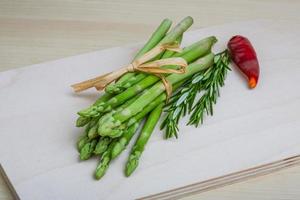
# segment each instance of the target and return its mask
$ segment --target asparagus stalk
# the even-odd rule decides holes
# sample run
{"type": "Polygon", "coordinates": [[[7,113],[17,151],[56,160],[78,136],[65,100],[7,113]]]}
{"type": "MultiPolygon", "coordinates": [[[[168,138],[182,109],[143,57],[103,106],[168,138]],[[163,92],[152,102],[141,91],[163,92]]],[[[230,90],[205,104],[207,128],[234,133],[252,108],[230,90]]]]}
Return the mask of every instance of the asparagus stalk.
{"type": "MultiPolygon", "coordinates": [[[[199,58],[202,54],[206,54],[202,52],[207,48],[212,48],[210,47],[206,47],[205,49],[205,45],[212,45],[216,42],[216,38],[212,36],[205,39],[199,41],[183,49],[183,51],[179,53],[176,53],[172,51],[167,51],[163,54],[162,58],[179,57],[191,58],[189,59],[191,60],[195,59],[194,54],[183,56],[184,55],[189,52],[192,51],[194,51],[199,54],[199,58]],[[207,40],[211,40],[211,43],[207,43],[206,44],[207,40]]],[[[143,73],[139,73],[137,76],[130,78],[123,84],[122,89],[120,86],[118,91],[116,91],[116,93],[120,93],[126,89],[137,83],[145,78],[145,77],[150,76],[150,75],[143,73]]],[[[162,68],[174,68],[174,66],[165,66],[162,68]]],[[[181,37],[177,39],[180,41],[182,37],[181,37]]]]}
{"type": "MultiPolygon", "coordinates": [[[[185,18],[172,29],[158,44],[163,44],[175,42],[193,23],[193,19],[190,16],[185,18]]],[[[126,73],[128,74],[127,75],[123,76],[127,78],[123,80],[121,77],[121,79],[118,83],[112,86],[108,86],[106,91],[109,92],[115,93],[117,92],[121,92],[123,87],[125,86],[130,87],[127,83],[127,82],[130,78],[130,82],[138,82],[138,80],[141,80],[141,77],[137,75],[138,76],[134,76],[134,73],[126,73]]],[[[152,49],[154,47],[153,45],[152,49]]],[[[144,52],[145,53],[148,51],[144,52]]],[[[159,55],[158,58],[160,57],[159,55]]]]}
{"type": "Polygon", "coordinates": [[[77,144],[77,148],[79,152],[80,152],[80,151],[85,144],[91,141],[91,138],[88,137],[89,130],[97,123],[97,119],[92,119],[87,125],[84,131],[84,134],[83,135],[79,137],[77,144]]]}
{"type": "MultiPolygon", "coordinates": [[[[138,73],[137,75],[129,78],[125,81],[124,82],[123,84],[116,85],[115,84],[116,88],[114,91],[115,94],[118,94],[122,92],[133,85],[137,83],[146,77],[147,77],[147,74],[143,73],[138,73]]],[[[166,51],[165,51],[161,59],[170,58],[176,53],[173,51],[168,50],[166,51]]],[[[176,41],[179,45],[181,43],[182,39],[183,36],[181,35],[180,37],[176,39],[176,41]]]]}
{"type": "MultiPolygon", "coordinates": [[[[106,136],[114,138],[117,137],[122,136],[125,134],[124,131],[124,127],[129,127],[136,123],[143,118],[156,107],[166,99],[166,97],[165,93],[163,93],[148,105],[140,112],[136,115],[132,117],[126,122],[125,122],[114,128],[106,132],[101,132],[99,132],[101,136],[106,136]]],[[[101,128],[99,126],[100,131],[101,131],[101,128]]]]}
{"type": "MultiPolygon", "coordinates": [[[[98,124],[102,121],[114,114],[115,112],[120,111],[135,101],[139,96],[138,94],[137,96],[133,97],[123,104],[115,109],[107,113],[101,117],[95,118],[90,122],[89,126],[86,131],[87,132],[86,136],[88,138],[84,140],[84,137],[81,142],[82,143],[81,146],[90,140],[99,136],[98,129],[98,124]]],[[[114,137],[118,137],[124,132],[122,131],[126,128],[125,124],[124,126],[120,126],[118,130],[112,130],[111,133],[114,137]]],[[[97,143],[98,148],[99,148],[105,144],[105,143],[99,141],[99,146],[97,143]]],[[[106,144],[106,145],[107,146],[109,143],[106,144]]],[[[98,151],[97,149],[96,153],[98,151]]]]}
{"type": "Polygon", "coordinates": [[[148,41],[136,55],[134,58],[134,60],[140,57],[156,46],[165,36],[169,30],[172,24],[172,21],[169,19],[164,19],[157,29],[155,31],[151,36],[149,40],[148,41]]]}
{"type": "MultiPolygon", "coordinates": [[[[94,104],[89,107],[83,110],[91,110],[89,111],[93,110],[93,108],[97,106],[101,106],[105,104],[105,102],[109,100],[113,95],[112,94],[104,93],[104,95],[103,95],[99,98],[97,100],[94,104]]],[[[79,119],[78,117],[76,125],[77,127],[81,126],[84,126],[86,123],[85,124],[86,120],[88,124],[89,120],[90,122],[93,118],[91,117],[79,116],[79,119]]],[[[84,111],[80,111],[78,113],[82,112],[84,111]]],[[[92,134],[91,132],[90,136],[92,134]]],[[[98,114],[97,116],[99,116],[98,114]]]]}
{"type": "Polygon", "coordinates": [[[84,135],[80,136],[80,137],[77,143],[77,148],[79,152],[80,152],[84,145],[88,142],[90,141],[88,140],[90,140],[86,134],[85,132],[84,135]]]}
{"type": "MultiPolygon", "coordinates": [[[[125,107],[129,105],[133,102],[134,102],[137,97],[133,97],[135,98],[132,98],[128,101],[116,109],[111,111],[111,112],[106,114],[102,117],[103,119],[100,119],[100,117],[95,118],[90,122],[87,136],[88,136],[89,139],[93,139],[99,136],[98,131],[98,123],[99,121],[104,119],[111,115],[116,112],[121,110],[125,107]]],[[[119,133],[119,131],[113,131],[112,130],[112,134],[114,134],[117,138],[117,132],[119,133]]]]}
{"type": "Polygon", "coordinates": [[[181,36],[193,23],[193,18],[189,16],[187,17],[186,17],[171,30],[159,43],[160,44],[165,44],[174,42],[177,38],[181,36]]]}
{"type": "MultiPolygon", "coordinates": [[[[108,118],[115,113],[115,112],[120,111],[124,108],[126,107],[135,101],[141,94],[139,94],[135,96],[128,100],[123,104],[116,108],[115,108],[109,112],[105,113],[102,117],[100,117],[97,123],[97,127],[99,122],[100,124],[102,120],[103,121],[107,118],[108,118]]],[[[146,91],[145,89],[144,93],[146,91]]]]}
{"type": "MultiPolygon", "coordinates": [[[[129,127],[138,122],[142,119],[150,112],[161,103],[165,101],[167,97],[165,93],[160,94],[155,100],[150,103],[140,112],[136,115],[132,117],[127,121],[119,126],[110,131],[109,134],[106,135],[102,133],[100,133],[100,128],[99,128],[98,132],[99,130],[100,135],[105,136],[114,137],[122,135],[124,131],[124,127],[129,127]]],[[[173,87],[173,91],[180,87],[185,80],[175,84],[173,87]]],[[[104,120],[103,120],[102,123],[106,121],[104,120]]]]}
{"type": "Polygon", "coordinates": [[[89,129],[88,133],[88,137],[89,139],[93,139],[99,136],[97,131],[97,127],[98,127],[96,123],[94,126],[89,129]]]}
{"type": "Polygon", "coordinates": [[[98,180],[102,178],[106,172],[106,171],[108,168],[111,161],[111,154],[112,148],[114,144],[114,140],[109,146],[105,152],[103,153],[99,163],[96,169],[95,176],[97,180],[98,178],[98,180]]]}
{"type": "Polygon", "coordinates": [[[96,169],[95,176],[98,180],[102,178],[105,174],[107,170],[112,159],[116,158],[125,148],[129,142],[133,135],[137,129],[140,122],[139,122],[129,127],[128,131],[119,139],[115,139],[104,152],[98,165],[96,169]]]}
{"type": "Polygon", "coordinates": [[[113,96],[111,94],[105,93],[103,95],[99,97],[93,105],[95,105],[105,102],[111,98],[113,96]]]}
{"type": "Polygon", "coordinates": [[[79,116],[76,121],[76,127],[82,127],[86,125],[91,119],[91,117],[89,117],[79,116]]]}
{"type": "Polygon", "coordinates": [[[97,126],[99,125],[97,125],[99,118],[98,116],[97,118],[93,118],[90,122],[89,125],[86,130],[87,130],[87,135],[89,139],[93,139],[99,136],[97,132],[97,126]]]}
{"type": "MultiPolygon", "coordinates": [[[[81,127],[85,125],[90,122],[92,118],[89,117],[79,116],[76,122],[76,126],[79,127],[81,127]]],[[[98,98],[94,104],[91,105],[94,106],[95,106],[105,102],[111,98],[113,96],[110,94],[106,93],[104,94],[98,98]]]]}
{"type": "Polygon", "coordinates": [[[97,155],[99,155],[105,152],[107,149],[112,140],[110,137],[101,137],[98,142],[94,150],[94,154],[97,155]]]}
{"type": "Polygon", "coordinates": [[[89,159],[92,155],[95,147],[97,143],[98,139],[94,139],[84,145],[81,149],[80,152],[80,158],[81,160],[85,160],[89,159]]]}
{"type": "MultiPolygon", "coordinates": [[[[94,117],[99,116],[101,112],[105,110],[109,110],[123,103],[128,99],[134,96],[142,91],[146,88],[152,85],[160,80],[157,76],[149,75],[148,76],[136,84],[131,87],[127,89],[123,92],[113,97],[103,105],[99,105],[93,106],[88,109],[83,110],[78,113],[81,115],[87,117],[94,117]]],[[[200,57],[205,55],[211,51],[211,48],[216,41],[217,41],[215,37],[211,36],[203,40],[202,41],[199,45],[182,55],[182,59],[183,58],[189,63],[193,62],[195,60],[200,57]]]]}
{"type": "Polygon", "coordinates": [[[112,148],[111,154],[111,158],[113,159],[117,157],[117,156],[121,154],[121,153],[126,147],[137,130],[141,122],[141,120],[138,120],[140,121],[134,123],[128,127],[121,137],[115,142],[112,148]]]}
{"type": "MultiPolygon", "coordinates": [[[[164,19],[159,26],[151,36],[147,42],[139,51],[134,58],[134,60],[140,57],[153,48],[159,43],[166,34],[170,28],[172,23],[172,21],[168,19],[164,19]]],[[[115,84],[111,84],[107,86],[105,91],[108,93],[114,93],[119,90],[118,89],[118,88],[123,86],[121,85],[129,79],[129,78],[134,77],[134,74],[136,73],[127,73],[119,79],[115,84]]]]}
{"type": "Polygon", "coordinates": [[[163,107],[163,103],[162,103],[152,111],[149,116],[139,136],[134,145],[128,160],[125,171],[126,176],[130,176],[132,173],[137,167],[139,162],[139,158],[141,157],[142,152],[143,152],[148,141],[159,119],[162,112],[163,107]]]}
{"type": "MultiPolygon", "coordinates": [[[[110,164],[111,160],[117,157],[126,147],[129,142],[136,131],[140,123],[140,121],[130,126],[122,137],[118,139],[115,139],[104,152],[98,165],[96,169],[95,176],[97,180],[101,179],[105,174],[110,164]]],[[[144,142],[145,145],[147,141],[140,141],[139,144],[140,144],[144,142]]],[[[149,131],[151,127],[149,125],[149,131]]],[[[155,126],[157,122],[153,125],[155,126]]],[[[161,105],[161,109],[162,111],[162,107],[161,105]]],[[[139,148],[136,150],[140,150],[139,148]]],[[[159,118],[159,116],[156,117],[159,118]]],[[[150,137],[151,133],[149,136],[150,137]]]]}
{"type": "MultiPolygon", "coordinates": [[[[112,129],[118,126],[123,122],[127,120],[131,117],[142,111],[143,109],[157,97],[165,91],[165,88],[162,82],[160,81],[153,86],[141,95],[138,99],[128,106],[121,111],[117,112],[108,118],[99,125],[99,133],[105,135],[109,134],[112,129]]],[[[214,54],[211,53],[201,58],[194,63],[189,65],[185,74],[172,74],[166,77],[168,82],[173,85],[189,77],[198,72],[211,66],[213,63],[214,54]]]]}

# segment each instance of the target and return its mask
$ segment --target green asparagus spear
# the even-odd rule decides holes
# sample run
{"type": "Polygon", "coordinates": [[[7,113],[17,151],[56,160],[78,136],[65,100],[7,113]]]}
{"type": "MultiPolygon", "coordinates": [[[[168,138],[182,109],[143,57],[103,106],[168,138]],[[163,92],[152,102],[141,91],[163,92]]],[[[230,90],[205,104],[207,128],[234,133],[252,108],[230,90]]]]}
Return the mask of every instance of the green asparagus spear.
{"type": "Polygon", "coordinates": [[[97,143],[98,139],[94,139],[84,145],[81,149],[80,152],[80,158],[81,160],[85,160],[89,159],[92,155],[95,147],[97,143]]]}
{"type": "Polygon", "coordinates": [[[139,162],[139,158],[141,157],[142,152],[143,152],[148,141],[159,119],[162,112],[163,107],[163,103],[162,103],[152,111],[149,116],[139,136],[134,145],[128,160],[125,171],[126,176],[130,176],[132,173],[137,167],[139,162]]]}
{"type": "MultiPolygon", "coordinates": [[[[165,91],[165,88],[162,82],[160,81],[153,86],[145,92],[135,101],[127,107],[118,112],[117,112],[110,117],[105,120],[100,124],[99,122],[99,133],[105,135],[109,134],[112,129],[118,126],[123,122],[127,120],[141,111],[150,103],[157,97],[165,91]]],[[[213,64],[213,60],[214,54],[211,53],[201,58],[194,63],[189,65],[185,74],[172,74],[166,77],[168,82],[173,85],[187,78],[200,71],[209,67],[213,64]]]]}
{"type": "MultiPolygon", "coordinates": [[[[136,55],[134,58],[134,60],[140,57],[157,45],[162,39],[166,34],[170,28],[172,23],[172,21],[168,19],[164,19],[159,26],[151,36],[147,42],[140,50],[136,55]]],[[[134,73],[127,73],[118,80],[115,84],[111,84],[106,87],[105,91],[109,93],[115,93],[117,90],[118,92],[118,87],[121,87],[124,82],[128,79],[132,77],[134,77],[134,73]]]]}
{"type": "Polygon", "coordinates": [[[156,46],[165,36],[170,28],[172,24],[172,21],[169,19],[164,19],[160,25],[154,33],[153,33],[148,41],[136,55],[134,58],[134,60],[140,57],[156,46]]]}
{"type": "Polygon", "coordinates": [[[76,121],[76,127],[82,127],[86,125],[92,118],[90,117],[79,116],[76,121]]]}
{"type": "Polygon", "coordinates": [[[136,95],[143,90],[141,90],[137,91],[136,89],[135,91],[131,91],[131,93],[130,97],[123,100],[122,103],[117,103],[118,99],[119,99],[123,97],[116,97],[118,98],[113,97],[105,104],[101,104],[94,106],[92,106],[86,109],[80,111],[80,112],[77,113],[82,116],[92,117],[96,117],[101,115],[101,114],[105,112],[108,112],[113,111],[111,110],[119,105],[121,105],[130,99],[130,98],[133,99],[135,95],[136,95]]]}
{"type": "MultiPolygon", "coordinates": [[[[90,117],[79,116],[76,122],[76,126],[78,127],[82,127],[87,124],[87,123],[91,121],[92,118],[90,117]]],[[[104,94],[98,98],[94,104],[91,106],[95,106],[105,102],[111,98],[113,96],[110,94],[106,93],[104,94]]]]}
{"type": "MultiPolygon", "coordinates": [[[[100,127],[99,130],[98,129],[100,135],[105,136],[113,137],[117,137],[123,134],[124,130],[124,127],[129,127],[134,124],[138,122],[142,119],[150,112],[161,103],[165,101],[167,97],[166,93],[162,93],[162,94],[158,96],[155,100],[150,103],[140,112],[136,115],[130,118],[130,119],[119,126],[114,128],[115,129],[110,130],[108,135],[106,135],[102,133],[100,133],[100,127]]],[[[177,91],[175,90],[180,87],[185,80],[180,81],[182,82],[176,83],[173,87],[173,91],[177,91]]],[[[103,120],[102,123],[106,121],[104,120],[103,120]]],[[[123,107],[124,108],[128,106],[123,107]]]]}
{"type": "MultiPolygon", "coordinates": [[[[135,96],[128,100],[123,104],[118,107],[115,108],[109,112],[105,113],[104,115],[100,117],[97,123],[101,123],[101,121],[106,120],[104,119],[108,118],[115,113],[115,112],[120,111],[124,108],[126,107],[135,101],[141,94],[139,94],[135,96]]],[[[143,91],[145,92],[148,90],[143,91]]]]}
{"type": "MultiPolygon", "coordinates": [[[[148,75],[144,73],[139,73],[135,76],[133,76],[129,78],[121,84],[116,84],[115,87],[114,93],[117,94],[121,93],[122,92],[133,85],[137,83],[143,79],[148,75]]],[[[175,53],[176,52],[168,50],[166,51],[165,51],[162,57],[162,59],[168,58],[172,57],[175,53]]],[[[176,41],[179,45],[180,44],[182,39],[182,34],[180,37],[176,39],[176,41]]]]}
{"type": "MultiPolygon", "coordinates": [[[[122,129],[119,128],[115,129],[114,128],[121,125],[121,122],[116,122],[110,129],[109,127],[111,126],[105,127],[107,129],[103,129],[103,126],[98,126],[98,133],[103,136],[117,137],[118,136],[122,134],[122,129]]],[[[166,96],[164,92],[160,97],[155,100],[149,104],[141,113],[138,114],[143,115],[144,115],[151,111],[153,109],[152,105],[155,106],[162,101],[166,100],[166,96]]],[[[107,114],[99,120],[99,124],[104,124],[113,117],[114,113],[111,112],[110,115],[107,114]]],[[[209,62],[207,60],[206,63],[207,61],[206,65],[202,66],[202,69],[204,69],[209,66],[209,62]]],[[[134,123],[136,119],[133,116],[133,118],[129,120],[129,123],[134,123]]],[[[199,63],[196,65],[202,65],[203,63],[203,59],[199,59],[199,63]]],[[[140,96],[142,96],[145,94],[149,94],[149,92],[150,91],[146,90],[140,96]]],[[[123,108],[127,107],[127,104],[126,107],[123,103],[122,109],[117,112],[118,113],[122,112],[123,108]]],[[[174,84],[174,91],[177,86],[179,84],[174,84]]],[[[184,80],[185,79],[184,77],[180,80],[184,80]]],[[[129,102],[130,104],[131,106],[132,102],[129,102]]],[[[190,65],[193,66],[194,64],[190,65]]],[[[141,98],[139,97],[136,99],[141,98]]],[[[163,89],[165,88],[163,87],[162,87],[163,89]]],[[[161,91],[160,95],[162,93],[161,91]]]]}
{"type": "MultiPolygon", "coordinates": [[[[90,140],[99,136],[98,129],[98,124],[102,121],[114,114],[115,112],[120,111],[135,101],[139,96],[139,95],[136,96],[130,99],[120,106],[109,112],[104,114],[102,117],[94,118],[89,125],[92,126],[88,128],[86,136],[88,138],[84,140],[80,143],[83,143],[84,145],[84,141],[89,141],[90,140]]],[[[119,137],[123,132],[126,127],[125,124],[124,126],[120,126],[118,130],[112,130],[111,133],[114,137],[119,137]]],[[[101,143],[98,145],[102,145],[101,143]]],[[[82,147],[82,144],[81,145],[82,147]]]]}
{"type": "Polygon", "coordinates": [[[79,152],[80,152],[84,145],[88,142],[90,141],[88,140],[90,140],[86,134],[85,132],[85,134],[79,137],[77,144],[77,148],[79,152]]]}
{"type": "MultiPolygon", "coordinates": [[[[208,53],[208,49],[210,50],[212,45],[216,42],[216,38],[213,36],[206,38],[195,43],[183,49],[183,51],[181,52],[176,53],[171,51],[166,51],[162,57],[163,58],[178,57],[182,57],[184,58],[190,63],[196,59],[207,53],[208,53]],[[211,43],[206,42],[210,39],[211,43]],[[186,53],[191,52],[188,54],[186,53]],[[194,56],[197,55],[197,57],[194,56]],[[204,46],[207,45],[209,46],[204,46]],[[191,53],[194,52],[196,53],[191,53]]],[[[144,73],[140,73],[134,77],[128,79],[123,86],[119,88],[119,92],[115,93],[120,93],[135,84],[149,76],[151,76],[151,75],[146,74],[144,73]]],[[[152,76],[153,78],[150,78],[157,81],[160,79],[156,78],[158,77],[152,76]]],[[[165,66],[162,68],[174,68],[174,66],[165,66]]]]}
{"type": "Polygon", "coordinates": [[[113,140],[109,137],[101,137],[98,142],[95,148],[94,153],[94,154],[99,155],[106,151],[106,150],[111,142],[113,140]]]}
{"type": "MultiPolygon", "coordinates": [[[[171,43],[177,40],[193,23],[193,21],[192,17],[189,16],[185,18],[172,29],[159,43],[160,44],[162,44],[171,43]]],[[[138,76],[133,76],[134,72],[133,74],[132,72],[130,76],[126,76],[126,80],[124,81],[120,84],[115,85],[114,90],[115,94],[117,91],[118,93],[122,91],[122,88],[126,87],[127,88],[131,86],[129,83],[131,82],[136,83],[140,80],[145,77],[139,76],[140,74],[136,75],[138,76]]],[[[107,87],[109,92],[111,89],[112,91],[111,87],[107,87]]]]}
{"type": "Polygon", "coordinates": [[[103,102],[105,102],[111,98],[113,96],[111,94],[105,93],[103,95],[99,97],[93,105],[95,105],[99,104],[103,102]]]}
{"type": "Polygon", "coordinates": [[[99,136],[97,132],[97,126],[98,128],[97,122],[98,124],[99,117],[95,118],[94,118],[90,121],[89,126],[87,129],[87,135],[89,139],[93,139],[99,136]]]}
{"type": "Polygon", "coordinates": [[[98,129],[98,127],[96,123],[94,126],[90,128],[88,134],[88,138],[93,139],[99,136],[97,131],[98,129]]]}
{"type": "MultiPolygon", "coordinates": [[[[170,43],[174,42],[178,38],[193,24],[193,20],[192,17],[189,16],[185,18],[170,31],[158,44],[163,44],[170,43]]],[[[127,81],[128,77],[132,77],[133,75],[133,73],[131,73],[131,75],[125,76],[123,77],[127,76],[126,77],[125,81],[126,79],[127,81]]],[[[153,45],[152,49],[154,47],[153,45]]],[[[145,54],[147,52],[146,50],[145,54]]]]}
{"type": "Polygon", "coordinates": [[[92,127],[97,123],[97,119],[92,119],[87,125],[85,128],[83,135],[79,137],[77,144],[77,148],[79,152],[80,152],[80,151],[85,144],[91,141],[91,138],[88,137],[88,133],[91,128],[92,127]]]}
{"type": "Polygon", "coordinates": [[[102,136],[106,136],[114,138],[115,137],[123,136],[126,129],[123,128],[125,127],[129,127],[134,124],[136,123],[143,118],[156,107],[166,99],[166,95],[167,94],[163,93],[148,105],[140,112],[136,115],[132,117],[126,122],[118,126],[117,126],[110,130],[106,132],[100,132],[101,137],[102,136]]]}
{"type": "Polygon", "coordinates": [[[126,147],[137,130],[141,122],[141,120],[138,120],[140,121],[134,123],[127,128],[121,137],[117,140],[116,141],[112,148],[112,150],[111,155],[112,159],[116,158],[126,147]]]}
{"type": "Polygon", "coordinates": [[[103,177],[106,172],[107,168],[108,169],[111,159],[111,154],[112,148],[114,144],[114,140],[109,146],[106,151],[102,154],[100,161],[96,169],[95,176],[95,178],[99,180],[100,179],[103,177]]]}
{"type": "MultiPolygon", "coordinates": [[[[111,110],[112,106],[106,106],[106,109],[104,109],[108,112],[104,115],[110,115],[114,112],[116,111],[114,110],[123,109],[121,108],[125,107],[133,102],[139,95],[139,94],[134,95],[136,96],[132,95],[132,96],[133,97],[128,100],[127,98],[125,102],[124,100],[124,104],[121,104],[121,106],[120,106],[116,108],[115,108],[116,106],[112,107],[115,109],[113,110],[111,110]]],[[[81,111],[80,110],[81,115],[83,113],[88,113],[92,115],[93,116],[99,116],[100,114],[101,113],[97,113],[97,115],[93,114],[95,113],[97,109],[95,108],[98,106],[99,108],[99,105],[97,105],[96,106],[92,106],[88,108],[81,111]]],[[[115,101],[111,99],[110,102],[111,102],[115,101]]],[[[101,104],[101,106],[102,107],[104,107],[103,104],[101,104]]],[[[103,118],[102,116],[100,119],[103,118]]]]}
{"type": "Polygon", "coordinates": [[[193,18],[189,16],[187,17],[186,17],[171,30],[159,43],[160,44],[165,44],[174,42],[177,38],[181,36],[193,23],[193,18]]]}
{"type": "MultiPolygon", "coordinates": [[[[122,104],[128,99],[134,96],[145,89],[146,88],[152,85],[160,80],[157,76],[149,75],[147,77],[142,80],[138,83],[127,89],[123,92],[113,97],[103,105],[101,105],[93,106],[88,109],[83,110],[78,113],[81,115],[87,117],[95,117],[101,115],[99,114],[105,110],[113,109],[112,108],[122,104]]],[[[210,52],[213,45],[217,40],[214,36],[202,40],[201,45],[199,45],[191,50],[185,53],[182,57],[183,58],[189,63],[193,62],[196,59],[200,57],[205,55],[210,52]]]]}
{"type": "MultiPolygon", "coordinates": [[[[120,137],[117,141],[116,139],[116,144],[113,146],[121,146],[117,143],[123,144],[124,140],[126,140],[129,142],[130,139],[128,138],[132,138],[130,136],[131,133],[133,135],[137,128],[140,123],[141,122],[134,122],[136,123],[132,123],[132,125],[126,130],[125,131],[121,138],[120,137]]],[[[95,146],[94,154],[98,155],[104,152],[105,151],[112,140],[112,138],[108,137],[102,137],[98,142],[96,148],[95,146]]],[[[117,156],[116,153],[114,153],[112,154],[116,156],[113,156],[114,159],[117,156]]],[[[113,152],[116,152],[116,150],[113,150],[113,152]]],[[[127,124],[126,124],[127,126],[129,125],[127,124]]],[[[121,152],[122,151],[118,152],[121,153],[121,152]]],[[[129,103],[131,103],[130,101],[129,103]]]]}

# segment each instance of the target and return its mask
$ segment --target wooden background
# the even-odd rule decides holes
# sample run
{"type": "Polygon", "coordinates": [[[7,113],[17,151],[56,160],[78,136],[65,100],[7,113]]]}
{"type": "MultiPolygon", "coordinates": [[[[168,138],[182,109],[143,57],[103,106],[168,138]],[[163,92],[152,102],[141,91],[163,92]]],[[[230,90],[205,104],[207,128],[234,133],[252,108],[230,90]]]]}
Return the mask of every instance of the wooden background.
{"type": "MultiPolygon", "coordinates": [[[[35,0],[0,0],[0,71],[6,70],[74,55],[115,46],[118,46],[145,40],[161,20],[166,17],[177,21],[189,14],[196,20],[193,29],[235,21],[239,21],[255,19],[284,19],[300,23],[300,1],[294,0],[283,1],[279,0],[201,0],[174,0],[170,1],[154,0],[150,1],[132,0],[35,0]]],[[[260,200],[271,199],[300,199],[300,167],[293,168],[270,175],[258,178],[193,196],[187,197],[185,199],[242,199],[260,200]]],[[[2,178],[0,178],[0,200],[6,200],[13,199],[2,178]]]]}

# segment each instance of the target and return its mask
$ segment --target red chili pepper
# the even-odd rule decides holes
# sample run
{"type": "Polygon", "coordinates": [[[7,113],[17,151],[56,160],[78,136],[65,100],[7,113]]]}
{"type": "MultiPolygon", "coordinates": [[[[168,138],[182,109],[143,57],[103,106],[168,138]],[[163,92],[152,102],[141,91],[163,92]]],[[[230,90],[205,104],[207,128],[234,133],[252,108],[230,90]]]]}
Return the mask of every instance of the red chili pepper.
{"type": "Polygon", "coordinates": [[[247,76],[248,80],[248,83],[250,88],[254,88],[257,84],[259,76],[259,64],[257,58],[256,53],[253,47],[248,39],[242,36],[238,35],[236,35],[230,39],[228,43],[228,47],[231,57],[233,61],[241,71],[243,73],[247,76]]]}

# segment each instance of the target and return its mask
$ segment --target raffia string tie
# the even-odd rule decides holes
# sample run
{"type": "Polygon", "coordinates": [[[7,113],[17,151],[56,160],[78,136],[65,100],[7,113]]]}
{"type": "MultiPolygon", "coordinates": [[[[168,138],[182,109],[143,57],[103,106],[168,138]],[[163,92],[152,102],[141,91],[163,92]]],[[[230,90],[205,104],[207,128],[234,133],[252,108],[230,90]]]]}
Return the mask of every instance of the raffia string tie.
{"type": "Polygon", "coordinates": [[[161,78],[166,90],[168,97],[172,94],[172,86],[162,74],[170,74],[174,73],[179,74],[185,73],[187,65],[187,61],[182,58],[178,57],[163,59],[152,61],[151,60],[164,51],[169,50],[177,52],[181,51],[177,43],[173,43],[171,44],[165,44],[159,45],[154,48],[139,58],[135,60],[130,64],[125,67],[121,68],[117,70],[92,79],[87,80],[73,85],[72,86],[75,92],[78,92],[94,87],[98,90],[102,90],[110,83],[118,79],[124,74],[128,72],[137,72],[135,71],[142,72],[152,74],[157,76],[161,78]],[[173,65],[178,66],[178,69],[173,69],[161,68],[162,66],[166,66],[168,65],[173,65]]]}

